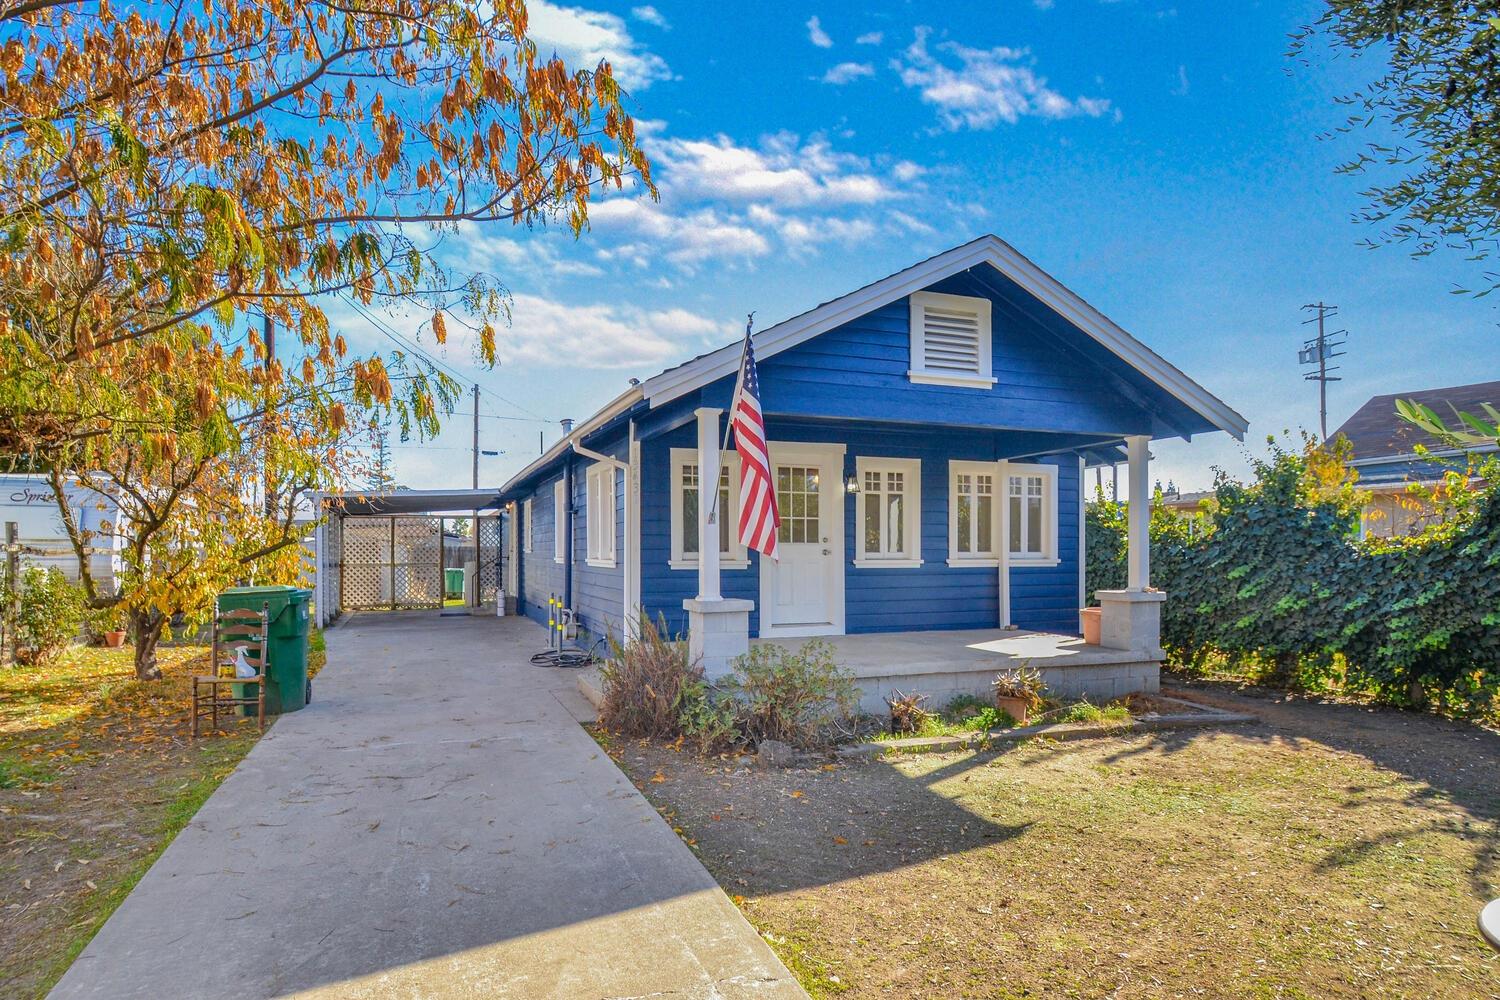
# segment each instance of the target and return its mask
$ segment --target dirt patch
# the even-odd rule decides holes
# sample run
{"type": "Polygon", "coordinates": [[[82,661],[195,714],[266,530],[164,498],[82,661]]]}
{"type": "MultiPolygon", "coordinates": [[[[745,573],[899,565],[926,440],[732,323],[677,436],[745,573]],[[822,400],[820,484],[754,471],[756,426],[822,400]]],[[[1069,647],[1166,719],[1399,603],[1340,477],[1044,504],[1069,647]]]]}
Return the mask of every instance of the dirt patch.
{"type": "Polygon", "coordinates": [[[628,742],[612,751],[817,997],[1500,997],[1500,961],[1473,929],[1477,908],[1500,891],[1500,737],[1484,730],[1408,713],[1245,697],[1207,686],[1184,692],[1192,700],[1259,715],[1264,722],[1230,728],[1138,734],[1067,744],[1033,742],[1004,752],[936,754],[774,772],[628,742]]]}
{"type": "Polygon", "coordinates": [[[224,734],[192,742],[188,730],[188,676],[206,668],[207,653],[201,646],[162,649],[163,681],[145,684],[134,680],[129,650],[77,649],[60,664],[42,669],[0,669],[0,940],[7,942],[0,958],[0,996],[42,997],[157,856],[255,742],[258,733],[251,719],[224,734]]]}

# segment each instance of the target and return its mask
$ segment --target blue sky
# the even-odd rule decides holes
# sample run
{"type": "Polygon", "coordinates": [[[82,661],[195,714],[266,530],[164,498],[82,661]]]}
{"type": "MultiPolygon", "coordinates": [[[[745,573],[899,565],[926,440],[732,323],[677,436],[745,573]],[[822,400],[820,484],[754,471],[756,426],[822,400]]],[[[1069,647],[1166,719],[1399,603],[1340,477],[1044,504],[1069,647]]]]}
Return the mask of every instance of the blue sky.
{"type": "MultiPolygon", "coordinates": [[[[595,205],[592,229],[576,242],[566,229],[469,228],[447,238],[441,253],[495,273],[514,295],[514,324],[501,332],[499,367],[480,370],[462,339],[429,350],[483,386],[481,446],[506,453],[481,460],[481,480],[498,484],[537,454],[539,432],[554,441],[559,417],[585,418],[628,383],[734,337],[752,308],[762,328],[983,232],[996,233],[1250,418],[1249,444],[1259,451],[1266,433],[1316,424],[1316,388],[1299,377],[1300,305],[1319,299],[1339,304],[1351,336],[1344,381],[1331,387],[1331,427],[1369,395],[1500,377],[1491,300],[1451,294],[1475,273],[1458,255],[1412,262],[1401,249],[1364,250],[1368,229],[1351,222],[1361,183],[1333,171],[1353,145],[1317,139],[1343,119],[1334,99],[1379,70],[1374,63],[1318,55],[1310,66],[1287,59],[1288,35],[1316,11],[1315,3],[1174,6],[1154,0],[1005,0],[970,4],[750,5],[657,2],[653,4],[531,5],[535,39],[577,63],[609,57],[628,90],[658,172],[659,203],[627,191],[595,205]]],[[[469,402],[436,441],[395,446],[397,479],[415,488],[469,484],[469,402]]],[[[1245,450],[1222,434],[1155,446],[1158,475],[1187,489],[1208,486],[1212,465],[1243,471],[1245,450]]],[[[336,310],[331,316],[358,347],[381,343],[365,320],[336,310]]],[[[393,315],[390,326],[415,335],[419,317],[393,315]]]]}

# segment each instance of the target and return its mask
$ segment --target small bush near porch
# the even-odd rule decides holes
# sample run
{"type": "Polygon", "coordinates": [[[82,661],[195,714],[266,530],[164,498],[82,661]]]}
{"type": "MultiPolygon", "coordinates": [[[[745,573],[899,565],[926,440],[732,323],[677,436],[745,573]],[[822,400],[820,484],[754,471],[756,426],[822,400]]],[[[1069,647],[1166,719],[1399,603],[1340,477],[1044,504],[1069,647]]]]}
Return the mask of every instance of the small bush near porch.
{"type": "Polygon", "coordinates": [[[1271,701],[1200,689],[1193,696],[1261,715],[1262,724],[1023,746],[1006,752],[889,756],[880,762],[782,770],[743,768],[737,758],[705,759],[689,752],[617,740],[612,751],[815,997],[1074,998],[1466,998],[1496,996],[1500,961],[1474,930],[1475,913],[1500,886],[1500,735],[1428,716],[1339,705],[1271,701]]]}

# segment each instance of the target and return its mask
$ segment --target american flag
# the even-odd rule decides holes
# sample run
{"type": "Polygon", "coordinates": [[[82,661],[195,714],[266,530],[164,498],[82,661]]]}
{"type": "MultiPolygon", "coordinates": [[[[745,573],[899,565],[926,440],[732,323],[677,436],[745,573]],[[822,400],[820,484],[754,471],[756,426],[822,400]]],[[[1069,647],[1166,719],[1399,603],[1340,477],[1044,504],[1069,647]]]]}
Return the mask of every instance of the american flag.
{"type": "Polygon", "coordinates": [[[760,406],[758,377],[749,328],[747,324],[743,356],[731,419],[736,449],[740,457],[740,494],[738,535],[740,543],[777,560],[777,536],[780,523],[775,487],[769,460],[764,417],[760,406]]]}

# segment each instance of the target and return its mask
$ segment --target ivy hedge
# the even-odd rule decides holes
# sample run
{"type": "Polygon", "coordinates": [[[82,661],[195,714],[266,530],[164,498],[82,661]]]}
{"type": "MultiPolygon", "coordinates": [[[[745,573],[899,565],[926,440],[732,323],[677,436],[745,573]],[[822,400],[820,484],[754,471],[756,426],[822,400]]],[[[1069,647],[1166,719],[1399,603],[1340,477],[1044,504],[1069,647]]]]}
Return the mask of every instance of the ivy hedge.
{"type": "MultiPolygon", "coordinates": [[[[1448,710],[1467,714],[1493,712],[1500,689],[1500,476],[1492,459],[1487,466],[1454,473],[1427,498],[1444,509],[1445,519],[1408,540],[1359,540],[1359,514],[1364,498],[1339,454],[1314,446],[1295,453],[1274,446],[1269,458],[1256,462],[1254,482],[1242,484],[1222,478],[1200,514],[1186,515],[1154,504],[1151,523],[1153,585],[1170,594],[1163,611],[1163,644],[1174,667],[1194,669],[1217,655],[1239,665],[1257,665],[1273,683],[1314,687],[1331,682],[1402,705],[1435,701],[1448,710]],[[1473,474],[1485,485],[1476,491],[1464,487],[1473,474]]],[[[1100,495],[1087,510],[1086,572],[1088,591],[1125,586],[1125,510],[1100,495]]]]}

